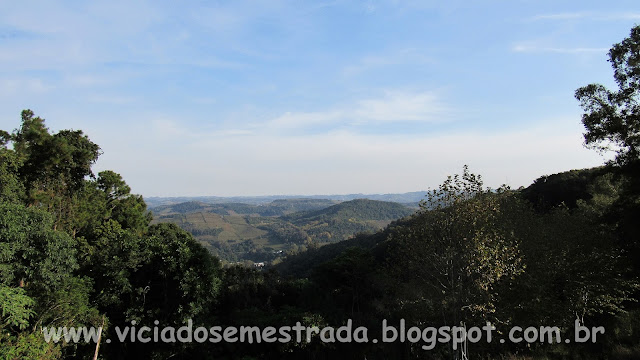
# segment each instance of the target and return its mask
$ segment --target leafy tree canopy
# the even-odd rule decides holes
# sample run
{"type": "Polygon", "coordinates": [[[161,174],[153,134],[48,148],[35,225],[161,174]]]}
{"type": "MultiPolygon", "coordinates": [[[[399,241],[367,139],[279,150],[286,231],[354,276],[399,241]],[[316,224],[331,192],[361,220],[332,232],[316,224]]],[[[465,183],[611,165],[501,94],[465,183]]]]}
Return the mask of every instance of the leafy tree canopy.
{"type": "Polygon", "coordinates": [[[575,95],[585,112],[582,118],[586,131],[584,135],[586,145],[601,150],[609,150],[613,147],[617,154],[615,163],[622,165],[638,161],[640,156],[640,25],[632,28],[630,36],[612,47],[609,52],[609,61],[613,67],[615,80],[618,86],[618,91],[610,90],[599,84],[591,84],[577,89],[575,95]]]}

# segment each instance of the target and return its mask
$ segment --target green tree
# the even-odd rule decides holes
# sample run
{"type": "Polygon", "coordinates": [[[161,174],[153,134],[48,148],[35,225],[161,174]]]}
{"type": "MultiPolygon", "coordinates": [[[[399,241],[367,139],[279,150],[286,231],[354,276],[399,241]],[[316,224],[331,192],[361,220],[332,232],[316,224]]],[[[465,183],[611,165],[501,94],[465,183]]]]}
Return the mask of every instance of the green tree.
{"type": "Polygon", "coordinates": [[[99,173],[96,182],[97,188],[103,192],[106,199],[106,206],[108,213],[108,217],[115,220],[121,225],[123,229],[131,229],[142,233],[148,226],[152,218],[151,213],[147,211],[146,204],[140,195],[131,194],[131,189],[122,178],[120,174],[107,170],[99,173]]]}
{"type": "Polygon", "coordinates": [[[614,70],[614,77],[618,87],[617,91],[610,90],[599,84],[591,84],[576,90],[575,94],[585,112],[582,121],[586,129],[584,136],[586,145],[601,150],[609,150],[612,146],[617,154],[615,161],[622,165],[638,161],[640,157],[640,25],[631,29],[630,36],[612,47],[609,52],[609,60],[614,70]]]}
{"type": "Polygon", "coordinates": [[[68,230],[77,210],[78,201],[75,195],[84,185],[85,177],[93,175],[91,168],[100,154],[100,148],[79,130],[62,130],[55,134],[50,134],[43,118],[35,117],[31,110],[23,110],[22,115],[22,125],[10,137],[14,150],[18,167],[16,173],[25,189],[27,204],[44,207],[54,216],[56,229],[59,225],[63,229],[68,230]]]}
{"type": "Polygon", "coordinates": [[[599,84],[591,84],[576,90],[575,96],[579,100],[584,111],[582,121],[586,129],[584,136],[586,145],[601,150],[613,150],[617,154],[612,164],[618,165],[617,173],[623,178],[623,187],[620,198],[609,209],[604,220],[613,225],[620,238],[620,246],[626,249],[634,260],[636,274],[640,273],[640,224],[637,220],[640,216],[640,24],[631,29],[630,35],[621,42],[613,45],[609,52],[609,59],[614,71],[614,77],[618,90],[610,90],[599,84]]]}
{"type": "MultiPolygon", "coordinates": [[[[36,358],[40,359],[73,358],[87,358],[90,350],[87,345],[45,343],[40,327],[59,327],[98,326],[106,322],[108,336],[114,329],[109,324],[124,326],[133,320],[152,327],[156,319],[164,325],[182,326],[189,319],[201,326],[212,322],[219,288],[220,263],[188,233],[174,225],[149,226],[151,216],[142,197],[134,194],[120,175],[112,171],[103,171],[94,177],[91,168],[100,154],[100,148],[80,131],[64,130],[51,134],[42,119],[26,109],[22,114],[22,125],[11,134],[0,130],[0,359],[36,358]]],[[[106,358],[164,358],[198,353],[188,345],[122,344],[103,344],[101,355],[106,358]]]]}
{"type": "Polygon", "coordinates": [[[392,286],[399,318],[411,319],[417,324],[439,324],[447,326],[458,325],[462,322],[471,326],[482,326],[487,321],[500,324],[508,323],[509,319],[497,311],[500,299],[500,291],[503,283],[509,283],[523,273],[525,267],[520,247],[520,239],[514,234],[514,224],[505,220],[506,212],[514,198],[513,193],[504,189],[496,191],[484,188],[480,176],[470,173],[465,166],[463,174],[450,177],[437,189],[430,192],[426,201],[421,204],[421,211],[406,224],[389,234],[390,255],[387,259],[387,267],[396,284],[392,286]]]}
{"type": "MultiPolygon", "coordinates": [[[[187,232],[172,224],[162,224],[151,226],[146,234],[142,236],[130,230],[125,230],[115,220],[109,220],[98,231],[91,255],[83,272],[91,274],[95,282],[95,297],[100,309],[106,313],[111,324],[120,326],[127,325],[133,320],[142,325],[153,326],[156,320],[163,326],[183,326],[190,319],[194,322],[194,326],[206,325],[214,311],[220,282],[220,269],[219,262],[187,232]]],[[[171,344],[142,344],[138,343],[122,344],[113,343],[104,347],[104,351],[115,358],[135,358],[139,356],[165,358],[168,354],[186,350],[171,344]]]]}

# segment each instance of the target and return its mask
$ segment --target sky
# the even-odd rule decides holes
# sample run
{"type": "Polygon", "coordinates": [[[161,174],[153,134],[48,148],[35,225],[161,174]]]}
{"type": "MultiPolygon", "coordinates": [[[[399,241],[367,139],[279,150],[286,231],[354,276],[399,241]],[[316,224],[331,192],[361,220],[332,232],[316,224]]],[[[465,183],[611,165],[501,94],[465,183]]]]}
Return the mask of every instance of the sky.
{"type": "Polygon", "coordinates": [[[460,173],[465,163],[490,186],[526,186],[542,175],[601,165],[607,158],[583,147],[581,111],[573,91],[592,82],[615,88],[607,52],[612,45],[623,40],[640,20],[640,3],[635,1],[487,0],[416,1],[412,0],[306,1],[266,0],[202,1],[16,1],[0,0],[0,129],[10,131],[20,126],[20,111],[31,108],[54,133],[63,129],[82,129],[103,151],[93,172],[109,169],[121,174],[134,192],[147,196],[224,196],[400,193],[437,187],[449,174],[460,173]]]}

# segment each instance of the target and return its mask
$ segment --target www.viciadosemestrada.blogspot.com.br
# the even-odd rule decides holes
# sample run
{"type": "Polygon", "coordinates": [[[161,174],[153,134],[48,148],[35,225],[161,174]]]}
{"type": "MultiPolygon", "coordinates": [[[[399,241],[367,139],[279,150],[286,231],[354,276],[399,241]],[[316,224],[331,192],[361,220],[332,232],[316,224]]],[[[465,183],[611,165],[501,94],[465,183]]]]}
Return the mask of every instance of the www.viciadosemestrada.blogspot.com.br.
{"type": "MultiPolygon", "coordinates": [[[[518,326],[511,327],[504,337],[499,338],[493,333],[496,329],[489,321],[482,327],[451,326],[427,327],[407,326],[404,318],[395,325],[390,325],[386,318],[381,325],[381,339],[373,338],[369,340],[369,329],[362,326],[354,328],[350,318],[344,326],[330,327],[305,326],[298,322],[293,326],[274,327],[270,326],[261,328],[256,326],[224,327],[218,326],[206,327],[200,326],[194,328],[192,320],[188,320],[186,325],[177,328],[171,326],[159,327],[159,321],[154,321],[154,326],[141,326],[135,321],[124,327],[115,326],[116,341],[123,343],[127,342],[152,343],[206,343],[269,343],[310,342],[315,338],[328,343],[369,343],[387,343],[400,342],[423,343],[422,349],[431,350],[438,344],[450,343],[454,350],[464,343],[494,342],[533,343],[537,342],[546,343],[574,342],[578,343],[595,342],[598,334],[604,334],[604,327],[585,327],[576,319],[574,326],[573,337],[562,339],[559,327],[553,326],[528,327],[524,329],[518,326]]],[[[43,327],[41,330],[46,342],[87,343],[95,343],[99,341],[102,331],[102,327],[43,327]]],[[[109,338],[101,340],[110,344],[113,340],[109,338]]]]}

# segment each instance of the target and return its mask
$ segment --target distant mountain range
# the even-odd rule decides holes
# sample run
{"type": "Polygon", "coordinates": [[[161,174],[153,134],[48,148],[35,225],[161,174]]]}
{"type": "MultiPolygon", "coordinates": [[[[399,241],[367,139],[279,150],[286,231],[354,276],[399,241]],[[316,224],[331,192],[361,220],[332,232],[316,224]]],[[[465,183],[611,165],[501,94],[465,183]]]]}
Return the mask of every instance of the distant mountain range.
{"type": "Polygon", "coordinates": [[[336,195],[279,195],[257,196],[241,196],[229,197],[209,196],[187,197],[144,197],[149,208],[152,208],[164,205],[170,205],[188,202],[199,202],[209,204],[238,203],[258,205],[263,204],[267,204],[277,200],[306,199],[319,199],[339,201],[348,201],[358,199],[364,199],[393,202],[405,204],[415,204],[424,199],[427,193],[426,191],[411,192],[396,194],[358,194],[336,195]]]}

